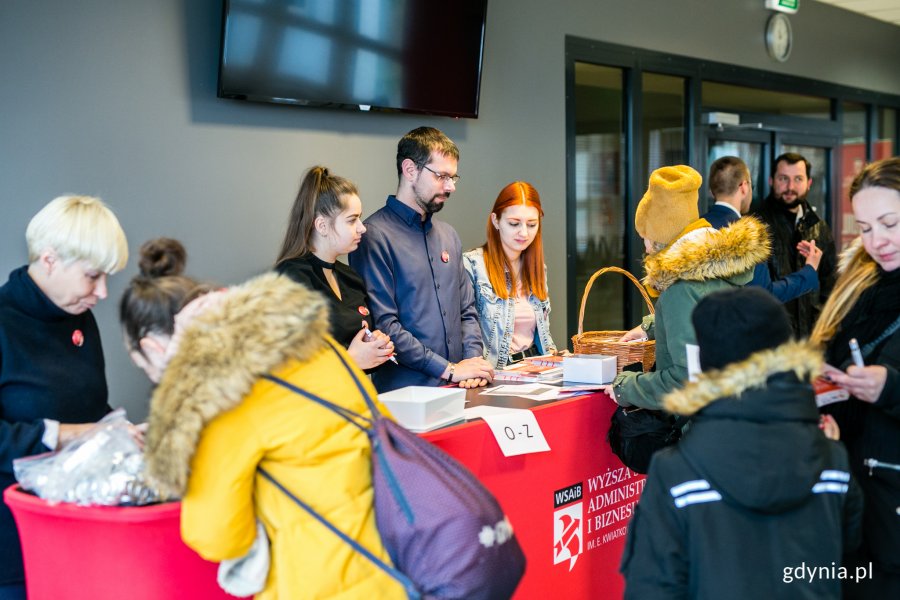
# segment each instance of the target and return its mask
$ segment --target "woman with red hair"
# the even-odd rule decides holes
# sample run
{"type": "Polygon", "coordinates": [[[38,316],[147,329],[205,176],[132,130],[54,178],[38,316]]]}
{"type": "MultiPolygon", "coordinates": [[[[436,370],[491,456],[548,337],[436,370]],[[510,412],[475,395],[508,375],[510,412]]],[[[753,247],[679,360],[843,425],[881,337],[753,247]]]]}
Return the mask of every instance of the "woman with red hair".
{"type": "Polygon", "coordinates": [[[542,239],[540,230],[543,213],[538,192],[530,183],[518,181],[506,186],[497,197],[487,223],[487,242],[481,247],[464,253],[464,265],[472,281],[484,344],[484,357],[497,369],[528,357],[557,351],[549,330],[550,301],[547,288],[542,239]]]}

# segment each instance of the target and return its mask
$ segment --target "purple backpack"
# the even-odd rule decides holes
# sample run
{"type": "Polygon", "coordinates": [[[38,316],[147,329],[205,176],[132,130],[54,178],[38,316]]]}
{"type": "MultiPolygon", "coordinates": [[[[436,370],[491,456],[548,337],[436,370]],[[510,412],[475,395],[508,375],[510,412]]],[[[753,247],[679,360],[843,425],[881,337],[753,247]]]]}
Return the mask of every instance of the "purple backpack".
{"type": "Polygon", "coordinates": [[[491,600],[511,597],[524,573],[525,557],[509,522],[493,495],[460,463],[440,449],[382,415],[361,383],[355,370],[337,353],[364,397],[372,416],[367,417],[330,402],[271,375],[264,377],[330,409],[367,433],[372,444],[374,501],[377,526],[394,567],[384,563],[294,495],[261,468],[259,472],[325,526],[403,584],[410,598],[491,600]]]}

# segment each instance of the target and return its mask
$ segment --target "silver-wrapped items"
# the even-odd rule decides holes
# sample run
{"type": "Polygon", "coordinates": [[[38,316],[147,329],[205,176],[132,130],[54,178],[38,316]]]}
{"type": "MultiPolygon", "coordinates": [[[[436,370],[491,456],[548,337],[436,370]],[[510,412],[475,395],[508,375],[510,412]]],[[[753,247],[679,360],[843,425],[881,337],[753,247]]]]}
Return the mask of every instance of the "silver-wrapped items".
{"type": "Polygon", "coordinates": [[[143,454],[129,431],[129,425],[123,409],[117,409],[106,416],[87,432],[56,452],[13,460],[14,475],[23,488],[52,503],[65,502],[83,505],[143,505],[160,501],[159,494],[145,483],[143,454]]]}

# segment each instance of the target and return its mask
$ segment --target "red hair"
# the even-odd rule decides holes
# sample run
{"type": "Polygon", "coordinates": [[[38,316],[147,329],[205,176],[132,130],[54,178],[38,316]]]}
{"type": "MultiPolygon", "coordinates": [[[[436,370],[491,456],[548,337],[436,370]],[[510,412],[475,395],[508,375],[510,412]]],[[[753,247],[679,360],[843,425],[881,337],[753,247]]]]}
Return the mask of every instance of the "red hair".
{"type": "MultiPolygon", "coordinates": [[[[520,274],[522,287],[526,294],[532,294],[543,302],[548,296],[545,278],[545,269],[542,239],[542,224],[543,212],[538,191],[528,182],[516,181],[503,188],[497,198],[491,213],[499,220],[504,210],[512,205],[522,205],[534,207],[538,212],[538,230],[534,240],[522,253],[520,274]]],[[[494,226],[490,215],[487,222],[487,243],[483,246],[485,264],[489,280],[497,297],[507,300],[517,287],[516,278],[509,260],[503,249],[498,229],[494,226]],[[509,288],[507,284],[507,273],[509,278],[509,288]]]]}

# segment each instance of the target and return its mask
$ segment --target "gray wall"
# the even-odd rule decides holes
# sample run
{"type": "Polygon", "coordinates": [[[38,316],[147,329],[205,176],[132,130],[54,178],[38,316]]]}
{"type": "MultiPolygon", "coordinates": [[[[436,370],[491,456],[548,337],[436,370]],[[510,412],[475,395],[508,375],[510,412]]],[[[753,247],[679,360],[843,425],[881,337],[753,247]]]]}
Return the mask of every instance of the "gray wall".
{"type": "MultiPolygon", "coordinates": [[[[102,196],[114,209],[128,234],[132,254],[145,239],[165,234],[183,240],[189,249],[189,273],[225,284],[237,282],[268,267],[275,256],[301,172],[319,162],[358,182],[366,214],[378,208],[397,185],[393,159],[397,138],[422,123],[441,128],[460,145],[462,183],[441,216],[456,226],[466,247],[481,244],[488,207],[501,187],[514,179],[529,179],[543,195],[547,213],[545,235],[554,305],[553,333],[559,343],[565,342],[565,154],[564,39],[572,35],[900,94],[895,61],[900,54],[900,29],[808,0],[793,18],[796,46],[790,61],[782,66],[766,58],[762,33],[768,14],[761,0],[699,1],[489,0],[480,118],[472,120],[342,112],[234,102],[215,98],[220,11],[219,0],[2,0],[0,12],[0,274],[26,262],[24,230],[30,217],[53,197],[67,192],[102,196]]],[[[111,278],[110,298],[95,309],[105,343],[112,404],[126,406],[133,419],[144,418],[149,387],[122,350],[115,306],[126,281],[137,272],[132,260],[125,272],[111,278]]],[[[436,39],[434,63],[440,69],[440,23],[430,24],[436,39]]]]}

